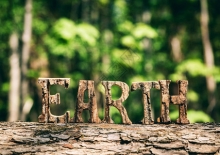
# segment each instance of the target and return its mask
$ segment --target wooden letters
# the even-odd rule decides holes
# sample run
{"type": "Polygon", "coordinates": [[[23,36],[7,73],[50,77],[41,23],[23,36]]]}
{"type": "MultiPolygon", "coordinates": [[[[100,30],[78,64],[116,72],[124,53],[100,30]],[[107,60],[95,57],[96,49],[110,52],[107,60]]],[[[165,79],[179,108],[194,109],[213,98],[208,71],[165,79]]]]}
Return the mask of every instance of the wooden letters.
{"type": "Polygon", "coordinates": [[[78,123],[82,123],[83,122],[82,115],[83,110],[89,110],[90,114],[90,117],[89,122],[92,123],[100,123],[101,121],[99,117],[98,118],[97,105],[94,86],[94,81],[88,80],[80,80],[79,83],[77,99],[75,114],[75,115],[72,122],[78,123]],[[87,89],[88,91],[89,103],[84,103],[83,101],[84,97],[84,93],[87,89]]]}
{"type": "Polygon", "coordinates": [[[38,82],[41,86],[42,90],[42,113],[38,118],[39,122],[44,123],[64,123],[64,122],[68,123],[70,119],[70,113],[68,110],[64,115],[58,116],[52,115],[50,111],[50,104],[54,103],[56,104],[60,104],[60,94],[58,93],[55,95],[50,95],[50,85],[54,85],[56,84],[66,87],[64,88],[68,88],[68,87],[70,83],[70,79],[68,78],[40,78],[39,77],[38,82]]]}
{"type": "Polygon", "coordinates": [[[138,89],[141,89],[142,91],[144,111],[144,117],[142,121],[143,124],[154,124],[154,121],[152,117],[151,106],[150,95],[150,91],[152,88],[159,89],[160,89],[160,86],[158,82],[156,81],[147,81],[143,82],[133,82],[131,86],[131,91],[134,91],[138,89]]]}
{"type": "MultiPolygon", "coordinates": [[[[60,94],[50,95],[50,85],[55,85],[55,84],[63,86],[67,89],[70,83],[70,78],[39,78],[37,82],[41,85],[42,91],[42,113],[39,117],[39,122],[44,123],[66,123],[70,122],[75,123],[83,123],[82,114],[83,110],[89,110],[90,116],[89,123],[114,123],[109,114],[110,106],[113,106],[118,109],[122,117],[122,123],[125,124],[132,124],[132,123],[128,116],[127,112],[125,108],[122,104],[129,96],[129,87],[126,83],[119,81],[101,81],[101,82],[105,89],[105,115],[103,120],[101,121],[98,115],[97,103],[96,98],[94,85],[94,81],[90,80],[80,80],[79,83],[75,113],[74,117],[70,119],[70,113],[68,110],[64,115],[58,116],[52,115],[50,111],[50,104],[60,104],[60,94]],[[112,100],[111,89],[113,85],[119,86],[123,90],[120,98],[116,100],[112,100]],[[84,94],[87,89],[89,99],[88,103],[84,103],[84,94]]],[[[160,117],[156,118],[158,123],[170,123],[171,121],[169,115],[169,108],[170,104],[179,105],[179,117],[176,122],[180,124],[187,124],[190,122],[187,118],[187,100],[186,96],[187,92],[188,82],[187,80],[181,80],[177,81],[178,89],[178,95],[170,96],[169,92],[169,88],[170,80],[160,80],[158,81],[153,81],[133,82],[131,86],[131,91],[134,91],[138,89],[142,90],[144,113],[144,117],[142,120],[142,124],[154,124],[151,109],[150,90],[154,88],[161,91],[161,108],[160,117]]]]}
{"type": "Polygon", "coordinates": [[[123,124],[132,124],[132,123],[128,117],[127,112],[125,108],[122,104],[122,102],[123,102],[128,98],[129,94],[129,87],[126,83],[118,81],[103,81],[101,82],[105,89],[105,117],[103,121],[104,122],[109,123],[113,123],[112,119],[110,118],[109,111],[109,106],[113,106],[117,108],[119,111],[122,117],[122,120],[123,124]],[[122,90],[122,94],[120,98],[116,100],[112,100],[111,92],[111,88],[114,84],[115,85],[119,86],[122,90]]]}

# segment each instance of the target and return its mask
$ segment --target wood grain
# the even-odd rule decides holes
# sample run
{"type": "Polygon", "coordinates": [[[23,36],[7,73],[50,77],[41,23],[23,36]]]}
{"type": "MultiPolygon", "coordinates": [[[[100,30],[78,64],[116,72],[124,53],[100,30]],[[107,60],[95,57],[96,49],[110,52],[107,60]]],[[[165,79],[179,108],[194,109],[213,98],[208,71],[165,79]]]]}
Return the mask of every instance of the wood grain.
{"type": "Polygon", "coordinates": [[[79,123],[65,124],[49,124],[29,122],[0,122],[0,154],[219,154],[220,144],[220,124],[211,123],[179,125],[177,124],[156,124],[148,125],[134,124],[130,125],[110,124],[79,123]]]}

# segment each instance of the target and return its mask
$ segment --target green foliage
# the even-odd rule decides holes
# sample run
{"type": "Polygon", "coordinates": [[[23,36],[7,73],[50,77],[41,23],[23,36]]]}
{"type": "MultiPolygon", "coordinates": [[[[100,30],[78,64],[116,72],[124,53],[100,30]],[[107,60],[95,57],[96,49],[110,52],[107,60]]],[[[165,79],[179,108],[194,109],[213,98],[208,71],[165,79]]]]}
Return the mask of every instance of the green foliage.
{"type": "Polygon", "coordinates": [[[169,77],[173,80],[184,79],[184,76],[186,73],[193,77],[200,76],[206,76],[213,75],[216,70],[215,68],[211,69],[207,68],[204,63],[200,62],[202,61],[198,59],[189,59],[187,60],[186,60],[179,64],[176,68],[176,73],[173,74],[169,77]]]}
{"type": "Polygon", "coordinates": [[[74,38],[76,34],[76,27],[74,22],[70,20],[65,18],[62,18],[60,19],[54,24],[53,31],[57,37],[63,39],[67,41],[69,41],[73,39],[74,39],[74,38]]]}
{"type": "Polygon", "coordinates": [[[43,34],[43,32],[44,34],[48,27],[48,24],[41,20],[36,18],[33,19],[33,23],[32,26],[33,24],[33,29],[34,33],[38,34],[39,35],[43,34]]]}
{"type": "Polygon", "coordinates": [[[126,46],[131,48],[134,47],[135,47],[136,41],[135,43],[135,38],[132,36],[128,35],[123,37],[122,36],[121,43],[126,46]]]}
{"type": "Polygon", "coordinates": [[[7,93],[8,92],[10,88],[10,84],[7,82],[5,83],[3,83],[2,86],[1,90],[2,92],[7,93]]]}
{"type": "Polygon", "coordinates": [[[123,45],[131,49],[138,50],[143,50],[143,43],[141,41],[146,38],[148,38],[152,39],[157,37],[158,35],[157,31],[155,29],[148,25],[143,23],[132,24],[132,23],[128,21],[124,21],[123,23],[119,24],[118,29],[118,31],[124,34],[126,34],[125,35],[121,37],[121,41],[122,45],[123,45]]]}
{"type": "Polygon", "coordinates": [[[100,3],[104,5],[107,5],[109,2],[109,0],[99,0],[100,3]]]}
{"type": "Polygon", "coordinates": [[[123,33],[126,34],[131,34],[129,33],[133,30],[134,26],[133,23],[131,21],[125,20],[125,21],[119,24],[118,25],[118,31],[123,33]]]}
{"type": "Polygon", "coordinates": [[[99,37],[99,33],[97,29],[93,26],[89,24],[85,23],[76,24],[72,21],[68,19],[64,18],[62,18],[55,22],[55,23],[50,34],[45,37],[45,42],[50,49],[51,53],[57,55],[64,55],[68,57],[72,57],[74,56],[76,51],[80,52],[84,52],[86,50],[85,47],[86,46],[90,47],[95,46],[99,37]]]}
{"type": "MultiPolygon", "coordinates": [[[[190,110],[188,110],[187,114],[188,120],[189,118],[190,123],[196,123],[209,122],[213,122],[212,118],[208,115],[202,111],[190,110]]],[[[178,111],[173,111],[175,112],[170,113],[170,118],[175,121],[178,117],[179,113],[178,115],[178,111]]]]}
{"type": "Polygon", "coordinates": [[[199,98],[199,94],[192,90],[188,90],[187,95],[187,99],[192,102],[198,102],[199,98]]]}
{"type": "MultiPolygon", "coordinates": [[[[206,67],[204,60],[199,21],[200,9],[199,1],[171,1],[162,3],[156,0],[149,1],[137,0],[133,1],[123,0],[103,0],[89,1],[73,0],[71,1],[33,1],[33,14],[31,52],[31,57],[28,63],[29,69],[27,75],[30,81],[30,93],[34,101],[34,107],[32,110],[35,115],[40,113],[40,106],[41,98],[39,91],[39,85],[35,82],[39,76],[50,77],[67,77],[71,78],[70,88],[66,90],[62,97],[62,104],[52,110],[56,113],[58,109],[62,111],[75,109],[76,96],[79,80],[83,79],[90,80],[94,80],[97,94],[97,101],[99,105],[99,114],[103,118],[104,99],[103,86],[99,84],[101,80],[114,80],[126,82],[129,86],[132,82],[152,80],[169,79],[173,81],[183,79],[189,80],[188,103],[189,109],[198,109],[201,111],[206,111],[208,104],[207,90],[205,82],[205,78],[210,75],[213,75],[217,85],[216,95],[220,90],[219,86],[220,80],[220,71],[219,30],[220,23],[218,19],[220,18],[219,9],[220,1],[209,1],[210,25],[210,37],[213,48],[215,60],[215,66],[211,69],[206,67]],[[181,61],[175,60],[171,46],[171,40],[174,36],[180,39],[180,45],[181,61]]],[[[17,32],[19,36],[19,43],[22,48],[22,38],[24,15],[24,1],[16,0],[12,2],[2,0],[0,3],[0,21],[1,25],[0,34],[0,106],[1,120],[6,120],[9,86],[9,57],[11,53],[8,43],[9,37],[12,32],[17,32]]],[[[141,91],[136,93],[132,92],[124,104],[132,121],[136,123],[142,119],[143,115],[143,109],[141,91]]],[[[160,110],[159,103],[160,98],[152,94],[153,109],[156,117],[160,110]]],[[[205,119],[202,121],[210,121],[202,113],[188,111],[189,118],[194,122],[192,115],[196,117],[199,116],[205,119]]],[[[115,122],[119,123],[121,120],[117,109],[111,108],[111,116],[116,118],[115,122]]],[[[210,113],[214,120],[220,120],[220,115],[217,110],[210,113]]],[[[115,89],[112,93],[115,99],[119,98],[120,91],[115,89]]],[[[219,109],[220,101],[217,95],[217,102],[216,109],[219,109]]],[[[30,119],[36,121],[36,117],[30,116],[30,119]]],[[[59,89],[55,91],[64,91],[59,89]]]]}
{"type": "Polygon", "coordinates": [[[38,78],[39,76],[39,72],[35,70],[31,69],[29,71],[28,69],[27,76],[27,77],[32,78],[38,78]]]}
{"type": "Polygon", "coordinates": [[[145,37],[150,38],[156,38],[158,35],[154,28],[153,28],[150,26],[143,23],[140,23],[136,24],[136,25],[133,31],[132,32],[133,36],[138,39],[141,39],[145,37]]]}
{"type": "Polygon", "coordinates": [[[220,80],[220,67],[215,67],[212,72],[213,72],[213,75],[217,83],[218,82],[219,84],[220,80]]]}
{"type": "Polygon", "coordinates": [[[127,10],[128,12],[127,8],[128,10],[127,6],[126,8],[127,4],[125,0],[115,0],[113,10],[113,18],[115,22],[115,23],[119,24],[124,22],[124,21],[127,17],[127,10]]]}
{"type": "Polygon", "coordinates": [[[77,30],[77,34],[80,38],[80,39],[86,43],[90,46],[95,46],[97,42],[97,40],[99,37],[99,33],[97,29],[93,26],[89,24],[83,23],[82,23],[78,25],[77,30]]]}

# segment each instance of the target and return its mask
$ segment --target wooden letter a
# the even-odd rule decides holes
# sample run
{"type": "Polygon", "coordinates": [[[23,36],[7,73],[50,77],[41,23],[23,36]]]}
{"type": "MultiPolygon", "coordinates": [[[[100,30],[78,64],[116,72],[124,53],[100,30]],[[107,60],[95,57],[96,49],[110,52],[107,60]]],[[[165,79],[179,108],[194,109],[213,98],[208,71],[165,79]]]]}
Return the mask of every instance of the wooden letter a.
{"type": "Polygon", "coordinates": [[[90,117],[89,122],[92,123],[100,123],[101,121],[99,117],[98,118],[97,105],[94,86],[94,81],[90,80],[80,80],[79,83],[77,98],[76,108],[75,113],[75,115],[73,119],[73,122],[77,123],[81,123],[83,122],[82,115],[83,110],[89,110],[90,114],[90,117]],[[84,103],[83,101],[84,97],[84,93],[87,89],[88,91],[89,103],[84,103]]]}

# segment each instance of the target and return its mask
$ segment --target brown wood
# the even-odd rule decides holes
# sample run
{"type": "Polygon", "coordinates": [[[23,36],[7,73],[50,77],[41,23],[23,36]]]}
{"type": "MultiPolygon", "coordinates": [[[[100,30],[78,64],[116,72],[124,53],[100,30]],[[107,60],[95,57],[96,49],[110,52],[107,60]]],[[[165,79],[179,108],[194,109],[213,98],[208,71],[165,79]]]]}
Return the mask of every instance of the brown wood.
{"type": "Polygon", "coordinates": [[[110,108],[108,107],[113,106],[118,109],[122,117],[122,120],[123,124],[132,124],[132,123],[129,118],[127,112],[125,108],[122,104],[122,102],[123,102],[128,98],[129,94],[129,87],[126,83],[119,81],[103,81],[101,82],[105,89],[105,116],[103,121],[101,122],[108,123],[114,123],[112,119],[111,120],[109,112],[110,108]],[[111,88],[114,84],[115,85],[119,86],[122,90],[122,94],[120,98],[116,100],[113,100],[112,97],[111,92],[111,88]]]}
{"type": "Polygon", "coordinates": [[[90,117],[89,122],[92,123],[101,123],[101,121],[99,117],[98,116],[98,112],[96,98],[94,85],[94,81],[90,80],[80,80],[79,83],[77,99],[76,107],[75,111],[75,115],[71,122],[82,123],[83,121],[82,114],[83,110],[89,110],[90,114],[90,117]],[[84,103],[84,93],[87,89],[88,91],[89,103],[84,103]]]}
{"type": "Polygon", "coordinates": [[[136,91],[134,90],[141,89],[142,91],[143,99],[144,113],[144,117],[142,121],[143,124],[154,124],[154,119],[153,121],[152,115],[150,95],[150,91],[152,88],[159,89],[160,89],[160,85],[159,85],[158,81],[145,81],[143,82],[133,82],[131,86],[131,91],[136,91]]]}
{"type": "MultiPolygon", "coordinates": [[[[122,117],[122,124],[132,124],[128,116],[125,107],[121,104],[129,97],[129,88],[127,84],[123,82],[119,81],[101,81],[101,82],[105,89],[105,115],[103,120],[101,121],[98,115],[98,112],[96,98],[94,85],[94,81],[90,80],[80,80],[79,83],[77,99],[75,113],[74,117],[70,119],[70,113],[68,110],[64,115],[58,116],[52,115],[50,111],[50,104],[54,103],[56,104],[60,104],[60,94],[50,95],[50,86],[55,84],[63,86],[67,89],[70,83],[70,78],[39,78],[37,82],[41,85],[42,91],[42,113],[38,118],[40,123],[69,123],[67,122],[76,123],[83,123],[82,114],[83,110],[89,110],[90,114],[89,123],[114,123],[109,114],[110,106],[113,106],[118,109],[122,117]],[[120,98],[116,100],[112,100],[111,89],[113,85],[119,86],[123,90],[120,98]],[[84,103],[84,94],[87,89],[89,99],[88,103],[84,103]]],[[[187,117],[187,97],[186,97],[188,85],[188,80],[177,80],[178,90],[178,95],[174,95],[170,96],[169,91],[169,85],[172,80],[160,80],[158,81],[151,81],[137,82],[133,82],[131,86],[131,91],[141,89],[143,95],[144,113],[144,117],[142,121],[143,124],[154,124],[154,121],[152,117],[151,111],[150,90],[153,88],[161,90],[161,108],[160,117],[156,119],[158,123],[170,123],[169,110],[169,105],[174,104],[179,106],[179,117],[176,122],[180,124],[186,124],[190,123],[187,117]]]]}
{"type": "Polygon", "coordinates": [[[169,90],[169,85],[171,81],[172,80],[159,80],[160,87],[161,93],[161,110],[160,117],[157,118],[157,122],[166,123],[170,123],[171,119],[170,121],[169,112],[170,97],[169,90]]]}
{"type": "Polygon", "coordinates": [[[134,124],[130,125],[108,124],[97,124],[91,123],[87,124],[83,123],[55,124],[50,124],[30,122],[0,122],[0,154],[164,154],[168,155],[175,154],[218,154],[220,147],[220,123],[216,124],[214,123],[192,124],[183,125],[173,124],[160,124],[146,125],[134,124]]]}
{"type": "Polygon", "coordinates": [[[68,123],[70,120],[70,112],[68,111],[64,114],[60,116],[56,116],[51,113],[50,110],[50,104],[54,103],[56,104],[60,104],[60,94],[58,93],[55,95],[50,95],[50,86],[53,85],[60,85],[66,87],[64,88],[68,88],[70,83],[70,79],[68,78],[40,78],[39,77],[38,82],[41,86],[42,90],[42,113],[38,118],[39,122],[42,123],[68,123]]]}
{"type": "Polygon", "coordinates": [[[175,95],[171,96],[171,103],[179,105],[179,118],[177,119],[177,123],[183,124],[187,124],[190,123],[188,119],[187,118],[187,97],[186,97],[188,85],[188,81],[186,80],[178,80],[177,82],[179,91],[179,95],[175,95]]]}

